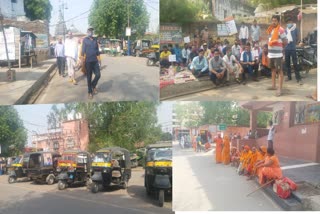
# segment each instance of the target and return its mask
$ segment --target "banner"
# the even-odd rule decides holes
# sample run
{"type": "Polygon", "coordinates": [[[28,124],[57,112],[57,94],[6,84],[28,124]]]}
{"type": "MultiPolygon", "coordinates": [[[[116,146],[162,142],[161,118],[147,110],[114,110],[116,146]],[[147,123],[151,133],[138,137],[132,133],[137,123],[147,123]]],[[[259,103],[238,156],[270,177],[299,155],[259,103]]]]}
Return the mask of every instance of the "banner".
{"type": "Polygon", "coordinates": [[[176,43],[181,43],[185,40],[184,39],[182,35],[182,28],[180,25],[176,24],[166,24],[160,26],[160,42],[161,44],[176,43]]]}
{"type": "Polygon", "coordinates": [[[49,47],[48,40],[48,35],[46,34],[34,34],[37,36],[36,41],[36,48],[47,48],[49,47]]]}
{"type": "Polygon", "coordinates": [[[228,36],[229,34],[229,32],[226,24],[217,24],[218,37],[219,36],[228,36]]]}
{"type": "MultiPolygon", "coordinates": [[[[6,37],[8,51],[9,59],[11,60],[15,60],[16,55],[15,54],[15,49],[14,32],[14,28],[12,27],[8,28],[5,28],[4,30],[6,37]]],[[[7,60],[7,58],[3,33],[4,32],[0,31],[0,60],[4,60],[3,61],[7,60]]]]}

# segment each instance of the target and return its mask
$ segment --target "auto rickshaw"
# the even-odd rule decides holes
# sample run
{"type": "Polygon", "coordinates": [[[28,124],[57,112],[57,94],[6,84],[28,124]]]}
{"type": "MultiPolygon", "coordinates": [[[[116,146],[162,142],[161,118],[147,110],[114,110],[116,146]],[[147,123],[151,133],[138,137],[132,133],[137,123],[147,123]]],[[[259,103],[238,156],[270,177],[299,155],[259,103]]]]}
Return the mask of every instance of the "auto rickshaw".
{"type": "Polygon", "coordinates": [[[99,149],[96,153],[92,161],[92,165],[91,169],[92,173],[91,180],[92,181],[91,186],[91,191],[96,194],[99,190],[99,189],[108,187],[112,184],[121,186],[125,189],[127,188],[129,179],[131,178],[131,164],[130,155],[129,151],[123,148],[117,147],[108,147],[110,148],[99,149]]]}
{"type": "Polygon", "coordinates": [[[57,170],[58,160],[61,156],[59,153],[53,152],[34,152],[29,154],[29,158],[27,171],[27,175],[28,177],[36,182],[45,182],[50,185],[54,184],[55,180],[56,182],[56,177],[58,174],[57,170]]]}
{"type": "Polygon", "coordinates": [[[145,185],[147,194],[149,195],[153,192],[157,193],[159,201],[159,206],[162,207],[164,203],[165,199],[165,195],[172,195],[172,141],[163,141],[155,144],[148,145],[146,155],[145,178],[145,185]]]}
{"type": "Polygon", "coordinates": [[[18,156],[13,162],[9,168],[8,169],[8,175],[9,175],[8,179],[8,183],[11,184],[16,182],[18,178],[28,177],[27,176],[27,171],[29,155],[27,152],[26,154],[18,156]]]}
{"type": "Polygon", "coordinates": [[[134,53],[131,55],[136,55],[134,56],[138,57],[146,56],[147,53],[150,48],[152,44],[152,42],[153,41],[144,39],[142,40],[136,40],[134,43],[132,52],[134,53]],[[146,50],[147,52],[145,52],[146,50]]]}
{"type": "Polygon", "coordinates": [[[15,159],[19,157],[17,156],[11,156],[13,157],[8,157],[6,160],[6,170],[5,168],[6,173],[8,173],[10,169],[11,168],[13,163],[14,163],[15,159]]]}
{"type": "Polygon", "coordinates": [[[60,174],[57,176],[58,184],[58,190],[62,190],[73,184],[86,184],[89,180],[90,176],[91,158],[90,153],[86,152],[87,151],[73,150],[67,150],[62,153],[62,157],[58,160],[57,172],[60,174]]]}

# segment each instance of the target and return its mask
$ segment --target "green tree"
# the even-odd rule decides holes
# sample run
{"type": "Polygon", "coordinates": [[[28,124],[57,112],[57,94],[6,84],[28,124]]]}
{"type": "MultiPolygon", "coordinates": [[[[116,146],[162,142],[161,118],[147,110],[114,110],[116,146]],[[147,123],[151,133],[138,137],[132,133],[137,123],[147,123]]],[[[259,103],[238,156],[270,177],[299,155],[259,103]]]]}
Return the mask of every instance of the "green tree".
{"type": "Polygon", "coordinates": [[[189,128],[191,127],[195,127],[199,126],[202,119],[203,113],[202,109],[198,102],[183,102],[181,103],[177,103],[174,108],[177,116],[177,120],[178,120],[181,126],[189,128]]]}
{"type": "Polygon", "coordinates": [[[156,110],[157,104],[150,102],[115,102],[113,103],[87,103],[65,104],[64,108],[57,110],[59,111],[52,110],[51,112],[61,122],[66,118],[58,115],[63,115],[81,113],[83,118],[87,120],[89,124],[90,138],[89,151],[96,151],[97,149],[109,146],[118,146],[126,148],[133,151],[135,143],[143,142],[147,144],[153,143],[161,139],[161,129],[157,125],[156,110]]]}
{"type": "Polygon", "coordinates": [[[257,116],[257,126],[260,128],[266,128],[268,125],[268,121],[271,120],[272,120],[273,114],[272,112],[259,112],[257,116]]]}
{"type": "Polygon", "coordinates": [[[103,36],[104,35],[109,38],[113,37],[118,38],[125,36],[125,30],[128,25],[128,10],[129,12],[130,26],[132,29],[132,33],[135,32],[133,36],[138,38],[143,36],[148,28],[149,22],[149,15],[143,0],[128,0],[124,1],[114,0],[98,0],[94,2],[89,17],[89,23],[95,28],[95,32],[99,35],[103,36]]]}
{"type": "Polygon", "coordinates": [[[16,155],[22,152],[24,147],[27,140],[27,135],[26,130],[24,127],[22,120],[21,120],[17,111],[14,107],[10,106],[1,106],[0,109],[0,143],[2,148],[2,152],[1,155],[4,156],[9,156],[16,155]]]}
{"type": "Polygon", "coordinates": [[[162,133],[161,136],[161,141],[171,141],[173,137],[171,133],[167,132],[166,133],[162,133]]]}
{"type": "Polygon", "coordinates": [[[51,17],[52,6],[50,2],[50,0],[24,0],[24,6],[26,14],[26,18],[27,16],[31,21],[36,20],[47,20],[49,21],[51,17]]]}
{"type": "Polygon", "coordinates": [[[200,8],[198,3],[194,3],[193,1],[189,0],[161,0],[160,3],[160,23],[186,23],[193,22],[198,19],[198,15],[201,11],[201,5],[200,3],[200,8]]]}

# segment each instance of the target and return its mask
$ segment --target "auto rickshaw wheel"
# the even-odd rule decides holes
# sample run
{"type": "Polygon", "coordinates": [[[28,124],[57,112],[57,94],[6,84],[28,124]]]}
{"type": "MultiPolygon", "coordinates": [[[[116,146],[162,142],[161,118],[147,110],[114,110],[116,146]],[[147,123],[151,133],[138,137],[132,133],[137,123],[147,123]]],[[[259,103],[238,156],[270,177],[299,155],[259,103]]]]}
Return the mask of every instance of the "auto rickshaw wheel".
{"type": "Polygon", "coordinates": [[[60,190],[64,190],[66,188],[67,184],[65,181],[59,180],[58,185],[58,189],[60,190]]]}
{"type": "Polygon", "coordinates": [[[155,64],[153,59],[149,59],[148,57],[147,62],[147,66],[153,66],[155,64]]]}
{"type": "Polygon", "coordinates": [[[9,176],[8,181],[9,184],[15,183],[17,179],[15,176],[9,176]]]}
{"type": "Polygon", "coordinates": [[[92,182],[91,187],[91,192],[93,193],[97,193],[99,191],[99,187],[98,183],[94,182],[92,182]]]}
{"type": "Polygon", "coordinates": [[[47,184],[50,185],[54,184],[55,178],[53,175],[49,175],[46,180],[47,180],[47,184]]]}
{"type": "Polygon", "coordinates": [[[164,199],[165,195],[164,197],[165,193],[164,195],[164,190],[160,190],[159,193],[159,206],[162,207],[163,207],[164,203],[164,199]]]}

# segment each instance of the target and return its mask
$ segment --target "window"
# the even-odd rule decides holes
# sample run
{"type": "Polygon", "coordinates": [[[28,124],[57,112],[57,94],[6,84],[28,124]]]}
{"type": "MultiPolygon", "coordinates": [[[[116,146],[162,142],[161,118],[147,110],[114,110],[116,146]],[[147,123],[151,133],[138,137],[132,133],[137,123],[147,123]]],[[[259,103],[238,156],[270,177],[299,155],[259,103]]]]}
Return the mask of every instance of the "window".
{"type": "Polygon", "coordinates": [[[305,122],[305,117],[306,107],[306,103],[304,102],[297,102],[295,106],[295,122],[293,123],[298,124],[304,124],[305,122]]]}
{"type": "Polygon", "coordinates": [[[55,141],[53,145],[54,149],[57,150],[59,149],[59,142],[57,141],[55,141]]]}

